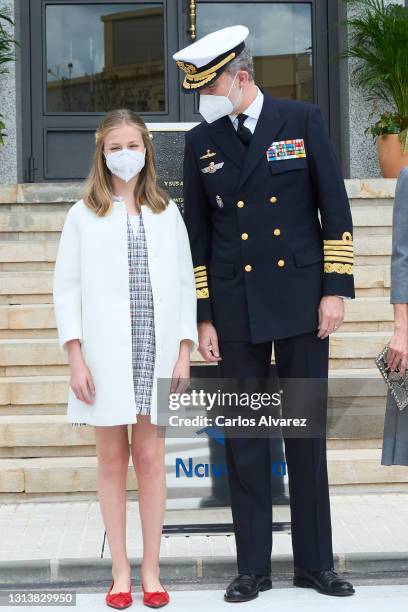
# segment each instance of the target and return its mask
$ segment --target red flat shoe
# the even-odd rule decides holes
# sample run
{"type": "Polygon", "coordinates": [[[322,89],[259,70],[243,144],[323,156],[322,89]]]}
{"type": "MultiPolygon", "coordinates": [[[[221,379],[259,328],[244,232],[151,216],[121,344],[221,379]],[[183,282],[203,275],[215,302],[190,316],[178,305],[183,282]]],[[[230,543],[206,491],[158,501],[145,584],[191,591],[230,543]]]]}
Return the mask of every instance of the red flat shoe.
{"type": "Polygon", "coordinates": [[[132,588],[132,584],[130,582],[130,590],[127,592],[120,592],[111,594],[110,592],[114,584],[114,580],[113,579],[105,598],[106,604],[111,607],[118,609],[124,609],[128,607],[132,604],[133,600],[131,593],[132,588]]]}
{"type": "Polygon", "coordinates": [[[142,584],[143,594],[144,592],[143,601],[144,605],[153,608],[159,608],[164,606],[168,604],[170,600],[169,594],[166,590],[162,591],[149,592],[145,591],[142,584]]]}

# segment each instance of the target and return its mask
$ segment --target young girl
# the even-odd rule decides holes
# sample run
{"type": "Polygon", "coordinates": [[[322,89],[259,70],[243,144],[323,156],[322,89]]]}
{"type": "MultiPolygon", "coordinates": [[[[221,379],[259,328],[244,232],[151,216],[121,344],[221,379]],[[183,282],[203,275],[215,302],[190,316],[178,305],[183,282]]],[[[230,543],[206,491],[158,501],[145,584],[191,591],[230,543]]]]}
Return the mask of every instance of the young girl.
{"type": "Polygon", "coordinates": [[[130,566],[126,551],[126,481],[129,459],[128,424],[132,424],[131,452],[139,489],[139,505],[143,536],[142,585],[145,605],[158,608],[169,602],[169,596],[159,580],[159,554],[165,504],[164,436],[158,434],[157,392],[158,380],[169,381],[172,390],[183,391],[188,383],[190,351],[197,349],[196,300],[193,266],[186,227],[178,207],[157,184],[153,150],[147,126],[136,113],[126,109],[107,112],[96,132],[96,149],[83,197],[72,206],[66,216],[60,239],[54,274],[53,295],[60,347],[67,351],[70,369],[67,418],[74,425],[95,425],[98,495],[112,559],[112,583],[105,602],[112,607],[125,608],[132,603],[130,566]]]}

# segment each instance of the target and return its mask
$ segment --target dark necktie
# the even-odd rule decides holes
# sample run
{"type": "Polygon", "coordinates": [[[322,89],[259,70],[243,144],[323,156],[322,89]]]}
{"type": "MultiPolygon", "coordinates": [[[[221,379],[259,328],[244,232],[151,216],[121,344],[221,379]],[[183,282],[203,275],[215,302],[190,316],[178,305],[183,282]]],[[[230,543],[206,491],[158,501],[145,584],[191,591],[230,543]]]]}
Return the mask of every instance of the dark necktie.
{"type": "Polygon", "coordinates": [[[241,113],[237,116],[238,120],[238,123],[237,134],[243,143],[247,146],[248,146],[251,140],[253,134],[249,128],[244,126],[244,122],[248,116],[243,113],[241,113]]]}

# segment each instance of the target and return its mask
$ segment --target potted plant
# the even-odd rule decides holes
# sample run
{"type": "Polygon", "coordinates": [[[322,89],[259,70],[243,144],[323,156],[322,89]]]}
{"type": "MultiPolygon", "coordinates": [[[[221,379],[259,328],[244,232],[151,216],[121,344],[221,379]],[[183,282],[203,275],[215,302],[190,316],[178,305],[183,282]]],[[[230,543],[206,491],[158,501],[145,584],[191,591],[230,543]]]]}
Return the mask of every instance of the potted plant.
{"type": "Polygon", "coordinates": [[[377,142],[380,167],[384,178],[396,178],[402,167],[408,165],[408,7],[395,4],[385,4],[384,0],[345,0],[350,5],[355,5],[357,12],[345,21],[349,28],[350,38],[348,49],[342,53],[343,57],[353,58],[357,61],[352,71],[352,77],[356,85],[363,89],[367,100],[374,103],[370,117],[378,113],[379,105],[386,108],[374,124],[367,128],[377,142]]]}
{"type": "MultiPolygon", "coordinates": [[[[7,63],[15,60],[15,54],[12,52],[13,46],[19,44],[10,35],[6,28],[6,24],[14,25],[13,21],[10,17],[6,9],[0,9],[0,75],[8,73],[7,63]]],[[[4,144],[5,132],[4,134],[5,124],[2,116],[0,113],[0,145],[4,144]]]]}

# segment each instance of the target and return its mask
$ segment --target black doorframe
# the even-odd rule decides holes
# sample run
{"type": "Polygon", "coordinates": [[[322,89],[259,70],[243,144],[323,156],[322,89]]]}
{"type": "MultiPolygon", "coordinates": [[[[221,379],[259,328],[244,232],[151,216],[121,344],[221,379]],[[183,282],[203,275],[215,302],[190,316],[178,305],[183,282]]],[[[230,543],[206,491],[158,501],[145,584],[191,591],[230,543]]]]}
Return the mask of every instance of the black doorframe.
{"type": "MultiPolygon", "coordinates": [[[[65,129],[92,134],[103,113],[60,114],[56,113],[43,115],[42,108],[46,83],[44,83],[45,37],[33,32],[31,8],[33,4],[38,12],[47,3],[80,3],[84,0],[16,0],[16,11],[19,15],[19,32],[22,43],[19,53],[21,68],[21,110],[22,114],[21,129],[22,146],[20,175],[23,182],[45,182],[51,180],[79,180],[83,178],[47,178],[44,161],[44,140],[47,130],[65,129]],[[33,81],[41,76],[41,92],[33,87],[33,81]],[[36,41],[38,51],[32,53],[33,46],[36,41]],[[44,116],[49,120],[49,125],[44,126],[44,116]]],[[[317,88],[317,102],[321,108],[338,156],[342,162],[344,175],[349,176],[349,160],[347,130],[348,113],[341,109],[340,98],[340,68],[338,58],[341,40],[336,24],[343,15],[342,0],[279,0],[283,2],[317,2],[320,8],[324,5],[326,26],[322,28],[314,24],[313,36],[317,39],[318,49],[322,48],[326,49],[326,54],[320,62],[319,69],[314,62],[314,69],[319,71],[315,80],[317,88]]],[[[164,0],[166,7],[167,83],[167,97],[173,105],[172,112],[161,116],[150,114],[143,115],[146,121],[157,123],[166,122],[200,121],[202,117],[192,112],[191,97],[182,93],[181,86],[183,75],[172,59],[172,53],[191,42],[187,34],[189,0],[164,0]]],[[[105,3],[101,0],[87,0],[87,3],[105,3]]],[[[120,3],[127,0],[109,0],[114,3],[120,3]]],[[[219,0],[205,0],[212,3],[219,0]]],[[[257,0],[265,2],[269,0],[257,0]]]]}

